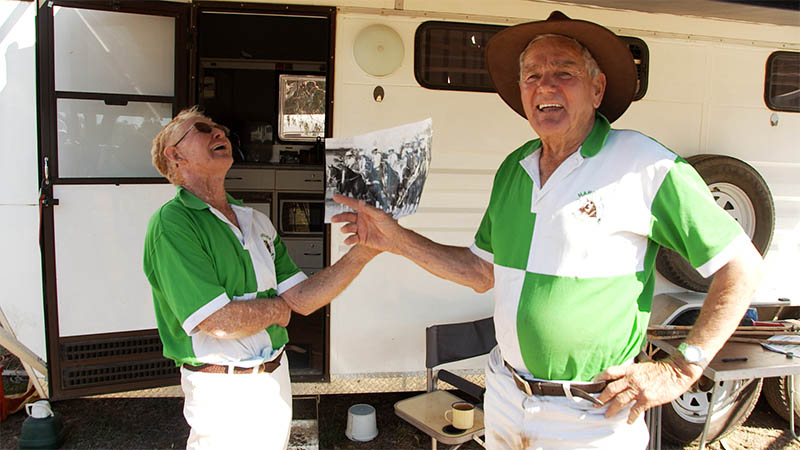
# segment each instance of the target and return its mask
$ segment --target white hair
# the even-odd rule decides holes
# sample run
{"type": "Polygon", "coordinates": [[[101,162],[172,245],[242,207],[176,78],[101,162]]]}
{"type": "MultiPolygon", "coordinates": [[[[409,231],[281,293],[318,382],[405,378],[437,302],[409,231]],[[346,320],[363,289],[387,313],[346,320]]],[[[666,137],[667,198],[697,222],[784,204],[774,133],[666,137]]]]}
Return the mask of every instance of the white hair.
{"type": "Polygon", "coordinates": [[[151,156],[153,166],[166,178],[174,185],[179,185],[183,182],[173,166],[170,165],[163,151],[168,147],[174,144],[169,143],[174,141],[178,130],[187,122],[198,119],[202,119],[211,120],[205,116],[198,105],[194,106],[180,111],[167,125],[162,128],[152,141],[151,156]]]}
{"type": "Polygon", "coordinates": [[[551,34],[546,34],[538,35],[529,42],[523,51],[519,54],[520,76],[520,80],[522,76],[524,57],[527,52],[534,43],[545,38],[561,38],[570,41],[578,46],[585,63],[585,67],[592,78],[595,78],[598,74],[603,73],[596,61],[587,48],[574,38],[562,35],[549,33],[551,34]]]}

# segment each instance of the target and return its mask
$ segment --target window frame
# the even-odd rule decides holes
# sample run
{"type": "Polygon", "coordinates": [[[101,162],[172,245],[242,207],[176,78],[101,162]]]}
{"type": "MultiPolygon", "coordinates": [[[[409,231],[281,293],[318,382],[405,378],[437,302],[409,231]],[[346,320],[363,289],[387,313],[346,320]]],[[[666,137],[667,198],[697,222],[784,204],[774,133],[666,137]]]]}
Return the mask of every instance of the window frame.
{"type": "MultiPolygon", "coordinates": [[[[764,100],[767,107],[772,111],[785,112],[800,112],[800,105],[794,107],[788,106],[776,105],[772,100],[770,93],[772,85],[771,81],[772,69],[775,59],[785,55],[789,55],[796,58],[800,64],[800,52],[782,50],[771,52],[767,60],[765,66],[764,93],[764,100]]],[[[800,72],[798,72],[798,89],[800,89],[800,72]]]]}
{"type": "Polygon", "coordinates": [[[110,106],[124,105],[130,102],[151,102],[172,104],[172,115],[187,105],[188,52],[180,49],[188,48],[186,30],[188,26],[188,9],[184,5],[148,0],[116,8],[104,1],[92,0],[81,1],[71,0],[54,0],[38,11],[37,40],[40,44],[38,60],[39,68],[39,90],[40,155],[47,160],[49,183],[69,185],[102,184],[168,184],[166,178],[137,176],[131,177],[62,177],[59,172],[57,101],[61,99],[86,100],[101,101],[110,106]],[[174,87],[172,96],[149,95],[72,91],[60,91],[55,89],[55,26],[53,11],[55,7],[173,17],[175,21],[174,87]]]}

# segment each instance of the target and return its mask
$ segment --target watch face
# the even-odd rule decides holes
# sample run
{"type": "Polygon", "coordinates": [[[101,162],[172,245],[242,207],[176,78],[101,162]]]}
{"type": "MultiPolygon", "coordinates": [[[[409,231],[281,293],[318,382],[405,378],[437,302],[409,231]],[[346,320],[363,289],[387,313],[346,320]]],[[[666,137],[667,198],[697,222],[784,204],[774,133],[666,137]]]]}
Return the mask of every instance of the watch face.
{"type": "Polygon", "coordinates": [[[709,363],[701,347],[685,344],[687,343],[681,343],[678,348],[678,350],[683,356],[686,361],[691,364],[696,364],[704,367],[709,363]]]}
{"type": "Polygon", "coordinates": [[[686,360],[691,363],[696,363],[700,361],[701,357],[700,353],[698,348],[694,346],[686,346],[683,352],[686,360]]]}

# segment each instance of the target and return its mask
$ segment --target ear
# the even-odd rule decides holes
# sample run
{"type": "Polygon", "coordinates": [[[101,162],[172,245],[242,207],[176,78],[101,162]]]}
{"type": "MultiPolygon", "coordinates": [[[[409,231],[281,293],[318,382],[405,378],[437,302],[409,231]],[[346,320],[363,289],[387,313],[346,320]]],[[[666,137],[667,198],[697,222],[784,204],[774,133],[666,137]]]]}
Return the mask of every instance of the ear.
{"type": "Polygon", "coordinates": [[[169,146],[164,149],[164,155],[170,164],[174,164],[179,163],[185,160],[179,149],[175,146],[169,146]]]}
{"type": "Polygon", "coordinates": [[[592,80],[593,105],[595,109],[599,108],[603,98],[606,86],[606,78],[605,74],[601,72],[592,80]]]}

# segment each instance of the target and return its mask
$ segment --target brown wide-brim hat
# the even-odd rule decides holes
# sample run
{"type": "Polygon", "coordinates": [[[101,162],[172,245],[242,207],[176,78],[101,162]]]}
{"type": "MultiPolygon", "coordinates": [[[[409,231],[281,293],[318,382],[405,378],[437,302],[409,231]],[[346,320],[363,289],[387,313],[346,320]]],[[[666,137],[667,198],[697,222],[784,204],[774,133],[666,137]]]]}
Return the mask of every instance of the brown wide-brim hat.
{"type": "Polygon", "coordinates": [[[519,56],[529,43],[537,36],[545,34],[556,34],[573,38],[588,49],[607,78],[607,84],[602,102],[598,109],[611,123],[624,113],[632,101],[635,94],[637,78],[636,69],[632,54],[626,44],[607,28],[591,22],[571,19],[559,11],[554,11],[547,20],[524,23],[507,28],[494,35],[488,42],[486,50],[486,60],[491,79],[501,98],[513,109],[522,116],[526,117],[520,96],[519,75],[520,71],[519,56]]]}

